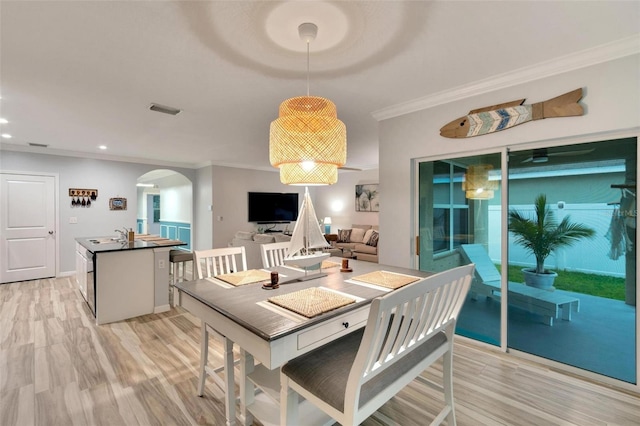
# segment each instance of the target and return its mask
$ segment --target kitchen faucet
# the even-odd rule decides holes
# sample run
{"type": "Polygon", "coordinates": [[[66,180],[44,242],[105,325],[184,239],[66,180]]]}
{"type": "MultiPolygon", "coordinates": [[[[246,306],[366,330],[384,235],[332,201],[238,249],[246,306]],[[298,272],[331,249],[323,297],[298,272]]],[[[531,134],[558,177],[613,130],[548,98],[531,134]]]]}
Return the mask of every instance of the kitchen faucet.
{"type": "Polygon", "coordinates": [[[128,241],[128,231],[126,227],[123,227],[124,231],[119,229],[115,229],[114,231],[120,234],[120,240],[124,241],[128,241]]]}

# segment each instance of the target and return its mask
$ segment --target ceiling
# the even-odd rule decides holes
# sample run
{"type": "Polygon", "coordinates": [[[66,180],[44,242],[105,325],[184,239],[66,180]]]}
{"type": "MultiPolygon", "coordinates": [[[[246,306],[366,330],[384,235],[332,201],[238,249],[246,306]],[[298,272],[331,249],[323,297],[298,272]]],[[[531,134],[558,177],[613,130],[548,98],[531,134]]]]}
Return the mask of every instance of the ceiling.
{"type": "Polygon", "coordinates": [[[319,27],[317,39],[310,44],[309,94],[329,98],[337,105],[339,118],[346,124],[348,141],[347,166],[364,170],[378,167],[378,140],[375,113],[405,103],[446,92],[612,42],[638,36],[640,29],[640,2],[544,1],[525,2],[449,1],[344,1],[340,2],[202,1],[1,1],[0,6],[0,116],[10,121],[0,129],[13,137],[3,140],[2,149],[55,153],[193,167],[211,164],[272,170],[268,162],[269,124],[277,117],[279,104],[286,98],[307,94],[307,59],[305,43],[297,36],[298,24],[314,21],[319,27]],[[151,102],[182,109],[176,117],[148,110],[151,102]],[[48,148],[33,148],[28,144],[44,144],[48,148]]]}

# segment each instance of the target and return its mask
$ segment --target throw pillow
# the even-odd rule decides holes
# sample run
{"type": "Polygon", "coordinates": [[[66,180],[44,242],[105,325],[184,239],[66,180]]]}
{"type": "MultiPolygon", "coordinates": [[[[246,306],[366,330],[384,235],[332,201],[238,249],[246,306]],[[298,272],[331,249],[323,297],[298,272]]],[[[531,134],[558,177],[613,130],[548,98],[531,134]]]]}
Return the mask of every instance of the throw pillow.
{"type": "Polygon", "coordinates": [[[356,243],[360,243],[364,242],[364,240],[365,230],[361,228],[353,228],[351,232],[350,238],[350,242],[356,243]]]}
{"type": "Polygon", "coordinates": [[[339,229],[338,232],[338,241],[346,243],[350,242],[350,238],[352,230],[350,229],[339,229]]]}
{"type": "Polygon", "coordinates": [[[371,236],[374,231],[373,229],[370,229],[365,232],[365,233],[362,241],[366,243],[365,244],[369,241],[371,236]]]}
{"type": "Polygon", "coordinates": [[[379,239],[379,234],[377,231],[373,231],[373,232],[370,238],[367,242],[366,244],[373,247],[377,247],[379,239]]]}

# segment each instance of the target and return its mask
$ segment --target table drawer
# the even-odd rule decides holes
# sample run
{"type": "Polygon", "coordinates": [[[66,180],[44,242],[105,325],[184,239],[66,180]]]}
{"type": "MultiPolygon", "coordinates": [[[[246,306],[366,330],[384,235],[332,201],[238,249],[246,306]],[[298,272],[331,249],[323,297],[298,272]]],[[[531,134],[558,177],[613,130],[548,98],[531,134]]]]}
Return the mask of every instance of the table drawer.
{"type": "Polygon", "coordinates": [[[304,349],[311,345],[319,346],[336,339],[365,325],[368,317],[369,307],[364,307],[359,310],[347,313],[309,329],[303,332],[298,335],[298,349],[304,349]]]}

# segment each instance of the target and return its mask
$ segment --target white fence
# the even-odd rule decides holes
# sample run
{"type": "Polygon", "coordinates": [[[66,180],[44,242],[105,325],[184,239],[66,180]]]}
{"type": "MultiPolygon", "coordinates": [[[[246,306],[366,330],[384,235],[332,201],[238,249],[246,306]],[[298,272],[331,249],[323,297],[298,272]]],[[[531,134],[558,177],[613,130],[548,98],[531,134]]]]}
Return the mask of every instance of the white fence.
{"type": "MultiPolygon", "coordinates": [[[[625,256],[622,255],[616,260],[610,258],[611,243],[606,236],[610,226],[614,212],[614,206],[600,203],[592,204],[565,204],[562,209],[555,205],[550,206],[558,223],[567,215],[570,215],[571,222],[584,224],[596,230],[595,238],[578,240],[573,246],[561,249],[549,256],[545,262],[545,267],[550,269],[575,271],[620,277],[625,277],[625,256]]],[[[490,232],[488,252],[491,258],[496,263],[500,263],[501,219],[501,206],[489,206],[489,226],[490,232]]],[[[521,265],[525,267],[535,267],[535,257],[522,247],[514,243],[514,238],[510,236],[509,241],[510,252],[509,263],[513,265],[521,265]]],[[[517,210],[530,217],[534,218],[534,209],[532,204],[527,205],[514,205],[510,207],[517,210]]],[[[635,221],[635,210],[631,215],[635,221]]]]}

